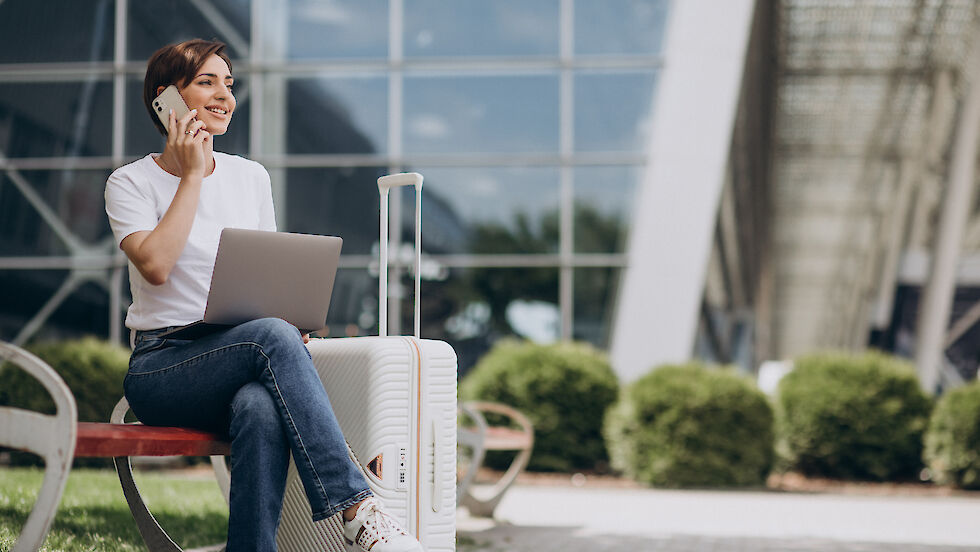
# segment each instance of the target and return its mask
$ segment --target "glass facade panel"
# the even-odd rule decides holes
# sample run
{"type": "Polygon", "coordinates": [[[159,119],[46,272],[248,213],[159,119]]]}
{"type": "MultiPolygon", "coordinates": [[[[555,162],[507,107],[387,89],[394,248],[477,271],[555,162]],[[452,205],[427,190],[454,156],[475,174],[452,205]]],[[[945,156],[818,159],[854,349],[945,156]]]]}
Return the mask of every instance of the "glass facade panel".
{"type": "Polygon", "coordinates": [[[614,165],[612,166],[581,166],[575,168],[574,178],[575,184],[574,240],[576,253],[623,253],[633,213],[635,190],[639,188],[643,167],[626,165],[614,165]]]}
{"type": "Polygon", "coordinates": [[[551,74],[530,75],[468,76],[409,76],[404,81],[404,101],[405,117],[403,125],[405,151],[413,153],[469,153],[556,152],[558,148],[558,76],[551,74]]]}
{"type": "Polygon", "coordinates": [[[653,71],[637,72],[585,72],[575,76],[575,150],[582,151],[643,152],[649,136],[653,98],[656,76],[653,71]]]}
{"type": "MultiPolygon", "coordinates": [[[[291,0],[288,4],[288,30],[283,37],[272,27],[272,42],[286,41],[288,58],[300,60],[337,58],[385,58],[388,54],[388,0],[291,0]]],[[[279,2],[269,4],[269,20],[274,21],[281,17],[278,13],[283,9],[279,2]]]]}
{"type": "Polygon", "coordinates": [[[295,79],[289,80],[287,86],[287,152],[292,153],[379,153],[387,151],[388,91],[387,78],[382,76],[342,78],[327,77],[295,79]]]}
{"type": "Polygon", "coordinates": [[[0,3],[0,63],[27,63],[101,61],[111,61],[114,47],[114,16],[115,2],[111,0],[93,0],[81,2],[77,0],[7,0],[0,3]],[[39,33],[43,25],[43,35],[39,33]]]}
{"type": "MultiPolygon", "coordinates": [[[[143,80],[130,79],[127,83],[126,132],[125,155],[141,157],[151,152],[162,152],[167,139],[159,133],[143,101],[143,80]]],[[[236,75],[235,90],[237,102],[232,121],[226,134],[215,137],[214,146],[216,151],[245,156],[248,152],[249,136],[250,103],[247,91],[248,81],[236,75]]]]}
{"type": "Polygon", "coordinates": [[[669,1],[665,0],[575,0],[574,8],[575,16],[575,53],[589,55],[655,55],[661,53],[665,24],[669,1]]]}
{"type": "Polygon", "coordinates": [[[93,78],[84,82],[0,83],[0,154],[10,158],[25,157],[64,157],[109,156],[111,149],[113,87],[110,81],[93,78]]]}
{"type": "Polygon", "coordinates": [[[34,206],[28,203],[23,193],[13,185],[13,177],[28,185],[68,231],[83,242],[93,244],[111,235],[105,211],[104,200],[105,182],[111,171],[107,170],[90,170],[62,169],[58,170],[26,170],[16,171],[16,176],[7,174],[0,177],[4,184],[0,195],[4,205],[0,211],[4,216],[0,225],[0,234],[3,243],[0,250],[23,248],[25,252],[32,247],[37,247],[41,243],[33,242],[32,229],[38,238],[48,237],[60,240],[52,231],[48,223],[44,221],[34,206]],[[15,211],[15,204],[20,208],[15,211]]]}
{"type": "Polygon", "coordinates": [[[377,303],[378,291],[376,274],[372,275],[365,268],[342,268],[337,271],[327,319],[328,326],[316,334],[321,337],[334,337],[366,335],[377,335],[378,325],[378,312],[377,303]]]}
{"type": "Polygon", "coordinates": [[[604,350],[609,347],[614,304],[622,270],[614,267],[601,267],[599,268],[576,268],[574,272],[574,321],[572,333],[573,339],[587,341],[604,350]]]}
{"type": "MultiPolygon", "coordinates": [[[[4,340],[8,341],[18,334],[27,322],[31,320],[70,275],[67,270],[0,270],[0,289],[9,290],[16,290],[16,293],[0,293],[0,328],[4,340]]],[[[92,334],[103,329],[95,328],[85,333],[92,334]]]]}
{"type": "MultiPolygon", "coordinates": [[[[554,167],[469,167],[463,168],[425,167],[417,170],[425,176],[423,216],[423,248],[430,253],[501,254],[552,253],[559,251],[558,215],[560,196],[558,169],[554,167]]],[[[414,210],[414,190],[406,196],[406,210],[403,218],[411,217],[414,210]]],[[[414,235],[409,233],[403,239],[412,241],[414,235]]]]}
{"type": "MultiPolygon", "coordinates": [[[[657,82],[666,0],[399,0],[402,9],[389,13],[390,0],[127,0],[125,59],[115,59],[115,0],[67,1],[0,0],[0,72],[12,66],[18,75],[0,80],[0,153],[31,169],[0,173],[0,257],[57,256],[74,253],[15,186],[27,184],[55,214],[63,231],[107,256],[117,253],[101,203],[105,178],[116,164],[162,150],[165,139],[156,132],[142,101],[142,68],[151,54],[165,44],[196,37],[222,39],[236,65],[237,113],[227,135],[215,139],[216,150],[255,158],[268,166],[276,195],[280,230],[342,236],[345,240],[326,336],[372,334],[377,331],[377,278],[378,208],[377,177],[394,170],[417,170],[425,175],[423,298],[423,336],[448,340],[456,349],[462,374],[500,337],[513,335],[546,342],[567,335],[607,346],[608,322],[636,189],[644,171],[652,101],[657,82]],[[66,76],[62,67],[42,64],[101,60],[90,75],[66,76]],[[39,44],[26,35],[38,19],[63,40],[39,44]],[[572,26],[572,58],[559,61],[563,20],[572,26]],[[573,291],[560,306],[559,283],[561,271],[572,271],[573,291]],[[124,98],[114,97],[113,78],[125,78],[124,98]],[[124,103],[122,121],[114,120],[113,103],[124,103]],[[611,254],[608,265],[592,267],[600,258],[590,254],[611,254]],[[258,49],[258,74],[246,63],[258,49]],[[573,313],[570,327],[562,327],[562,310],[573,313]],[[70,169],[82,157],[87,170],[70,169]],[[570,243],[572,255],[558,255],[570,243]]],[[[104,335],[110,322],[109,293],[125,305],[129,291],[100,281],[71,293],[37,336],[73,335],[81,328],[104,335]],[[86,319],[84,308],[104,313],[86,319]]],[[[57,269],[0,269],[0,283],[24,300],[0,308],[0,339],[12,338],[60,286],[68,273],[57,269]]],[[[414,191],[403,188],[392,195],[393,214],[400,214],[401,230],[394,233],[392,296],[403,297],[401,331],[412,332],[411,246],[414,236],[414,191]]]]}
{"type": "Polygon", "coordinates": [[[232,60],[248,58],[248,45],[250,40],[251,0],[211,0],[207,2],[196,2],[192,0],[168,0],[164,1],[128,1],[127,54],[129,59],[145,63],[156,50],[168,44],[196,38],[215,39],[225,42],[229,46],[227,53],[232,60]]]}
{"type": "Polygon", "coordinates": [[[558,0],[454,0],[449,10],[446,0],[406,0],[405,7],[404,51],[407,57],[448,56],[552,56],[558,54],[559,40],[558,0]]]}
{"type": "Polygon", "coordinates": [[[286,221],[277,221],[280,231],[340,236],[344,239],[343,254],[369,254],[379,238],[379,199],[376,179],[388,172],[382,167],[335,168],[295,168],[286,170],[286,221]]]}
{"type": "Polygon", "coordinates": [[[14,183],[13,178],[19,179],[35,193],[44,196],[49,192],[45,184],[32,183],[18,171],[0,173],[0,256],[59,256],[67,253],[67,246],[41,217],[38,211],[14,183]]]}
{"type": "MultiPolygon", "coordinates": [[[[453,346],[458,355],[460,374],[464,375],[498,338],[510,336],[519,336],[542,341],[555,341],[560,335],[558,290],[559,270],[555,267],[509,268],[488,268],[452,268],[436,279],[424,280],[422,284],[421,333],[424,338],[445,340],[453,346]]],[[[405,299],[402,304],[402,331],[410,334],[413,327],[412,278],[407,273],[401,282],[405,299]]]]}

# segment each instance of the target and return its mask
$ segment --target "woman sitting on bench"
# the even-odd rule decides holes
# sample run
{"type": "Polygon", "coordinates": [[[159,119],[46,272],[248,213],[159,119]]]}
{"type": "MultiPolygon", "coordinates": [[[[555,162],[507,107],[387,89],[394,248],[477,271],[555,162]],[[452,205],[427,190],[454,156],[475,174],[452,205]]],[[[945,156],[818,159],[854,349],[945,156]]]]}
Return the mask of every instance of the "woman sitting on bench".
{"type": "Polygon", "coordinates": [[[202,319],[220,232],[224,227],[276,230],[269,174],[259,163],[213,150],[213,137],[226,133],[236,106],[230,62],[220,42],[193,40],[161,48],[149,60],[144,82],[143,100],[156,127],[168,139],[162,154],[150,154],[115,171],[108,179],[105,195],[106,209],[115,237],[128,258],[133,301],[125,322],[134,333],[134,349],[123,388],[132,410],[147,425],[182,426],[229,434],[231,441],[231,479],[227,551],[275,550],[290,450],[317,522],[343,511],[345,536],[358,550],[378,552],[421,552],[421,545],[381,509],[360,469],[349,458],[346,443],[304,343],[310,339],[282,319],[259,319],[193,340],[161,338],[161,332],[202,319]],[[152,102],[169,85],[175,85],[190,112],[179,118],[169,109],[166,127],[158,118],[152,102]]]}

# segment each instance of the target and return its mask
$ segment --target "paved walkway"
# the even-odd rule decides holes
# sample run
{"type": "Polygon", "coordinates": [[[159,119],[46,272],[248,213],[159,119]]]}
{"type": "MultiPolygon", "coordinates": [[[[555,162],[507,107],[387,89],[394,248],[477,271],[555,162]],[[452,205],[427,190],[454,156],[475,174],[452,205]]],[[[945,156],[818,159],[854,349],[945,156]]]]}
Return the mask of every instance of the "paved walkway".
{"type": "Polygon", "coordinates": [[[822,552],[837,551],[888,552],[963,552],[980,550],[980,498],[958,497],[857,496],[853,495],[756,492],[673,491],[641,489],[614,489],[535,486],[514,486],[498,508],[495,521],[467,517],[462,509],[458,524],[459,552],[533,552],[658,551],[681,552],[724,551],[822,552]]]}

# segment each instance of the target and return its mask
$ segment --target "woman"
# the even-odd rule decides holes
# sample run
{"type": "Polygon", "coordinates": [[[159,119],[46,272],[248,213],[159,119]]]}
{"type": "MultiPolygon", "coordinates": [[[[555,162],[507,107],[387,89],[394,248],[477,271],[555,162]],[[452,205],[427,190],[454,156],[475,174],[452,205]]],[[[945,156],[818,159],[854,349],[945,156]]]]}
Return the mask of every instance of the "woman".
{"type": "Polygon", "coordinates": [[[143,97],[152,121],[167,139],[163,153],[150,155],[116,170],[108,179],[105,195],[106,209],[115,238],[128,258],[133,302],[125,319],[134,336],[134,349],[123,388],[133,411],[142,422],[152,425],[176,425],[229,433],[231,440],[231,483],[227,551],[275,550],[290,450],[317,522],[343,511],[345,535],[357,550],[380,552],[422,551],[421,545],[380,508],[359,468],[348,457],[346,443],[304,343],[310,338],[280,319],[259,319],[194,340],[162,339],[159,333],[202,319],[221,228],[228,227],[276,230],[268,171],[257,163],[213,150],[213,138],[226,132],[236,107],[230,61],[221,42],[193,40],[160,48],[148,61],[143,97]],[[166,128],[158,118],[151,103],[168,85],[176,85],[191,113],[177,119],[171,109],[166,128]]]}

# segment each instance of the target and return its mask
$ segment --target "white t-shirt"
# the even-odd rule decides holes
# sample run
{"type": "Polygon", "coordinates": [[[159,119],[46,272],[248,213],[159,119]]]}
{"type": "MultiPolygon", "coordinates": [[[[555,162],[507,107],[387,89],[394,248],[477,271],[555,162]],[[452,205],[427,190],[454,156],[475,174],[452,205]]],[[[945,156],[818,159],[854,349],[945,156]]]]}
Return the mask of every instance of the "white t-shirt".
{"type": "MultiPolygon", "coordinates": [[[[129,272],[133,302],[128,311],[126,326],[137,331],[188,324],[203,318],[221,230],[227,227],[276,231],[269,173],[258,163],[236,156],[214,152],[215,168],[212,174],[203,179],[198,207],[186,246],[165,283],[159,286],[149,284],[130,261],[129,272]]],[[[151,154],[115,170],[108,179],[105,192],[106,210],[117,244],[136,231],[152,231],[168,209],[176,193],[180,179],[160,168],[154,160],[159,154],[151,154]]]]}

